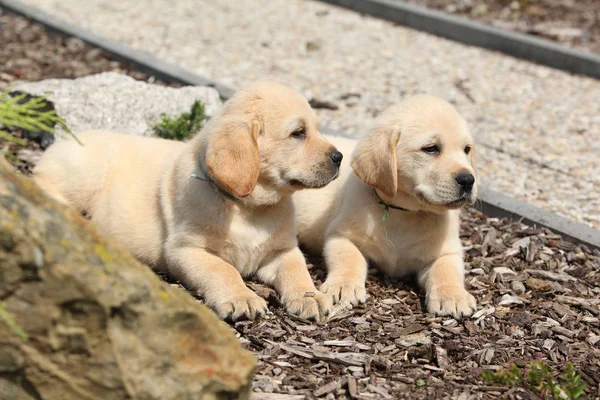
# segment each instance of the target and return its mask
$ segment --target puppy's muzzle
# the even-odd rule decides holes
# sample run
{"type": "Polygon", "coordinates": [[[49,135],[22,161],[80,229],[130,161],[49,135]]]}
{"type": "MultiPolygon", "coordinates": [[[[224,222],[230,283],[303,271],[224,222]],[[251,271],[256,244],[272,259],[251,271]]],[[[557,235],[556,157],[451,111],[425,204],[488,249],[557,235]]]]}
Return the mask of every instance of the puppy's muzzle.
{"type": "Polygon", "coordinates": [[[306,180],[302,183],[306,187],[315,188],[319,188],[324,186],[339,176],[340,167],[343,158],[343,154],[335,149],[325,153],[326,159],[321,162],[318,168],[319,172],[314,175],[313,179],[306,180]]]}

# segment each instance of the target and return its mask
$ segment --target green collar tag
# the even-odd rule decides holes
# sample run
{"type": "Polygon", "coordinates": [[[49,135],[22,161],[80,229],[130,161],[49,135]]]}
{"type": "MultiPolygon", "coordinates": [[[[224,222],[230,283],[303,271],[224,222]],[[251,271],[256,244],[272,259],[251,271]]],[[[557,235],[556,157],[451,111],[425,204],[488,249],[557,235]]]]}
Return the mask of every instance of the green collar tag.
{"type": "MultiPolygon", "coordinates": [[[[389,207],[385,204],[383,204],[384,206],[384,211],[383,216],[381,221],[382,221],[383,224],[387,219],[389,214],[389,207]]],[[[381,204],[383,203],[379,203],[381,204]]]]}
{"type": "Polygon", "coordinates": [[[397,206],[389,204],[383,201],[376,191],[376,189],[373,189],[374,192],[379,201],[378,204],[383,205],[384,207],[384,211],[381,222],[384,223],[388,219],[389,215],[389,209],[391,208],[396,210],[405,211],[410,211],[410,210],[397,206]]]}

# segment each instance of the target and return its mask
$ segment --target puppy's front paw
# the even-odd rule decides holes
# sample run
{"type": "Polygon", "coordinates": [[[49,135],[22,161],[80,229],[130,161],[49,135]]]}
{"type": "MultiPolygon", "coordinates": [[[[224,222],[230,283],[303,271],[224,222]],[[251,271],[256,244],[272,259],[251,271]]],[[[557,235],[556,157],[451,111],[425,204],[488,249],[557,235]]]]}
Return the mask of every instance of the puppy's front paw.
{"type": "Polygon", "coordinates": [[[335,304],[346,302],[355,306],[366,301],[366,290],[364,282],[355,280],[351,280],[343,278],[331,277],[326,280],[320,288],[321,291],[331,297],[335,304]]]}
{"type": "Polygon", "coordinates": [[[476,309],[476,300],[465,288],[458,286],[439,286],[431,289],[426,295],[426,303],[428,312],[433,313],[439,316],[452,316],[459,319],[462,316],[471,316],[476,309]]]}
{"type": "Polygon", "coordinates": [[[248,319],[253,320],[262,316],[267,313],[268,310],[266,301],[253,292],[249,290],[247,292],[235,296],[224,301],[214,302],[213,308],[221,319],[235,321],[242,319],[248,319]]]}
{"type": "Polygon", "coordinates": [[[333,303],[330,297],[316,290],[312,292],[303,292],[284,297],[282,301],[288,313],[299,316],[305,319],[312,320],[318,320],[328,315],[333,307],[333,303]]]}

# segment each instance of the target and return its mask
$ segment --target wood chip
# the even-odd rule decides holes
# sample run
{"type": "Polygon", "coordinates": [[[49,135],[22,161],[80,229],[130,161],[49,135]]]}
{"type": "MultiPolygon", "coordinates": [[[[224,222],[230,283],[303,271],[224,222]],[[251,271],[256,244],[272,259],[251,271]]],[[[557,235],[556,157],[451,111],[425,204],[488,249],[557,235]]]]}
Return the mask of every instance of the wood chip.
{"type": "Polygon", "coordinates": [[[329,341],[325,341],[322,343],[326,346],[345,347],[349,347],[357,343],[355,341],[345,340],[327,340],[329,341]]]}
{"type": "Polygon", "coordinates": [[[509,295],[510,294],[504,294],[498,303],[498,305],[502,306],[515,305],[520,305],[524,304],[523,300],[518,297],[509,295]]]}
{"type": "Polygon", "coordinates": [[[286,394],[268,393],[252,393],[250,399],[253,400],[305,400],[307,396],[301,395],[290,395],[286,394]]]}
{"type": "Polygon", "coordinates": [[[302,357],[309,359],[313,359],[313,355],[307,352],[306,349],[292,346],[281,343],[279,346],[281,349],[289,353],[302,357]]]}
{"type": "Polygon", "coordinates": [[[559,282],[573,282],[577,281],[577,279],[569,275],[562,273],[557,273],[549,271],[541,270],[529,269],[524,270],[532,276],[551,280],[559,282]]]}
{"type": "Polygon", "coordinates": [[[397,333],[399,336],[403,336],[413,334],[421,331],[427,328],[426,327],[426,326],[419,324],[411,324],[405,328],[398,331],[397,333]]]}
{"type": "Polygon", "coordinates": [[[358,398],[358,396],[357,383],[355,378],[351,376],[352,377],[348,377],[347,386],[348,384],[348,391],[350,395],[351,398],[358,398]]]}
{"type": "MultiPolygon", "coordinates": [[[[345,365],[360,366],[364,365],[369,357],[367,354],[357,353],[332,353],[334,354],[333,358],[328,358],[332,361],[345,365]]],[[[319,358],[317,355],[315,352],[315,358],[319,358]]]]}
{"type": "Polygon", "coordinates": [[[332,392],[338,389],[342,386],[340,381],[333,381],[323,386],[322,386],[313,392],[314,397],[320,397],[332,392]]]}
{"type": "Polygon", "coordinates": [[[431,343],[431,339],[421,332],[403,336],[395,340],[394,343],[399,346],[405,347],[409,347],[417,345],[426,345],[431,343]]]}
{"type": "Polygon", "coordinates": [[[495,311],[495,307],[491,306],[493,307],[488,307],[480,310],[473,314],[471,318],[474,319],[478,319],[478,318],[493,314],[495,311]]]}
{"type": "Polygon", "coordinates": [[[366,388],[372,392],[379,394],[382,398],[386,399],[390,399],[393,398],[384,388],[369,384],[366,388]]]}
{"type": "Polygon", "coordinates": [[[561,302],[561,303],[580,307],[584,309],[597,316],[600,315],[600,309],[598,306],[598,301],[591,300],[587,299],[572,297],[560,295],[556,297],[557,301],[561,302]]]}
{"type": "Polygon", "coordinates": [[[489,365],[493,359],[495,352],[496,351],[492,348],[487,348],[482,351],[479,362],[480,365],[489,365]]]}
{"type": "Polygon", "coordinates": [[[570,330],[560,326],[554,326],[553,328],[552,326],[552,331],[558,334],[565,336],[569,338],[573,338],[575,335],[575,333],[570,330]]]}
{"type": "Polygon", "coordinates": [[[450,360],[447,354],[447,350],[440,346],[435,346],[435,351],[437,363],[438,367],[443,370],[446,370],[450,364],[450,360]]]}

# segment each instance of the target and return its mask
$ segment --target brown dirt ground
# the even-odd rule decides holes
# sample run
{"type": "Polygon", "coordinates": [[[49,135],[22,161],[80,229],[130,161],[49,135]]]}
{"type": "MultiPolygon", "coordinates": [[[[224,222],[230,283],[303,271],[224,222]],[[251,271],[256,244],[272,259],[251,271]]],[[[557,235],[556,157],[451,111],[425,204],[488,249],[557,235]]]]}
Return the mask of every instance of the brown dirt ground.
{"type": "MultiPolygon", "coordinates": [[[[259,321],[236,322],[232,327],[246,347],[258,355],[259,364],[253,385],[256,399],[386,399],[399,398],[422,399],[442,398],[465,399],[531,399],[542,398],[522,388],[496,385],[481,378],[479,371],[505,369],[511,362],[523,367],[533,360],[543,358],[556,371],[561,371],[566,360],[572,362],[587,384],[583,398],[600,398],[600,251],[575,245],[548,231],[512,221],[489,218],[474,209],[464,211],[461,229],[467,268],[466,285],[478,300],[478,311],[474,316],[460,320],[436,317],[423,311],[423,296],[413,283],[392,281],[372,271],[367,283],[369,298],[365,305],[352,309],[341,307],[324,323],[314,323],[284,313],[273,290],[255,283],[248,284],[269,301],[271,314],[259,321]]],[[[121,70],[145,81],[151,78],[127,69],[104,54],[71,39],[58,38],[22,19],[0,13],[0,39],[5,45],[0,48],[0,84],[6,85],[18,79],[69,78],[107,70],[121,70]]],[[[310,268],[315,281],[321,282],[326,277],[321,260],[313,259],[310,268]]],[[[36,160],[31,157],[20,170],[27,172],[36,160]]]]}
{"type": "Polygon", "coordinates": [[[436,9],[502,28],[543,37],[560,43],[590,51],[600,53],[600,1],[595,0],[454,0],[407,0],[411,3],[436,9]]]}

